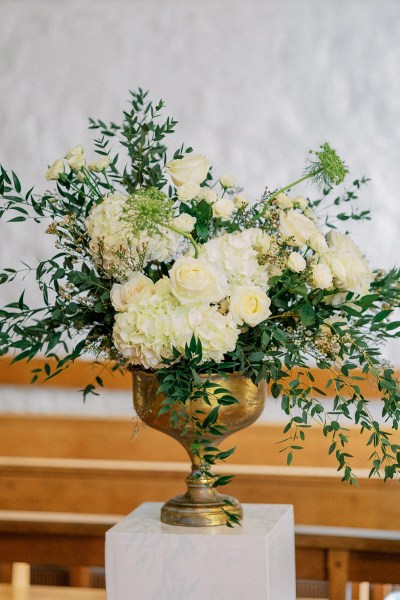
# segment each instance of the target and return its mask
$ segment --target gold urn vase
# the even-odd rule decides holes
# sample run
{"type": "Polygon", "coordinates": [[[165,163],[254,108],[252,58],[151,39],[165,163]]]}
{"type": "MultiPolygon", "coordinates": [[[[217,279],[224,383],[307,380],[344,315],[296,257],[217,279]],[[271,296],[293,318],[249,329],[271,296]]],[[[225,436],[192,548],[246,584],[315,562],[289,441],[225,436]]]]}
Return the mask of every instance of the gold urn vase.
{"type": "MultiPolygon", "coordinates": [[[[225,525],[227,520],[225,510],[242,517],[242,509],[238,500],[230,496],[219,494],[212,486],[212,478],[204,473],[201,462],[202,449],[198,454],[191,451],[191,443],[198,440],[198,433],[186,423],[184,427],[173,427],[169,421],[170,413],[158,414],[164,398],[164,394],[157,394],[159,384],[155,374],[139,371],[133,371],[133,401],[138,417],[147,425],[172,437],[181,443],[187,452],[192,464],[192,470],[186,479],[187,493],[168,500],[161,509],[161,521],[169,524],[187,526],[210,526],[225,525]]],[[[250,425],[257,420],[263,411],[265,398],[265,383],[261,382],[258,387],[246,378],[233,374],[227,378],[219,376],[205,377],[229,391],[240,403],[220,406],[218,421],[224,428],[222,435],[207,435],[207,445],[216,446],[233,433],[250,425]]],[[[195,401],[195,409],[200,411],[203,421],[217,403],[217,398],[210,397],[211,406],[201,399],[195,401]]]]}

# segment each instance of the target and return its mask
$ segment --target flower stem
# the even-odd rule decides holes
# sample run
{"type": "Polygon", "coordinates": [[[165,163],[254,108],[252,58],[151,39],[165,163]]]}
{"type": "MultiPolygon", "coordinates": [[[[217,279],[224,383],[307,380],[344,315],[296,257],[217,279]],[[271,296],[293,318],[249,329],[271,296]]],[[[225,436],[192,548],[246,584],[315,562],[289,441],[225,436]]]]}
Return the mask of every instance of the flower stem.
{"type": "Polygon", "coordinates": [[[195,254],[195,258],[198,258],[199,254],[199,247],[198,245],[191,234],[173,226],[169,224],[163,224],[163,226],[187,238],[193,246],[195,254]]]}
{"type": "MultiPolygon", "coordinates": [[[[279,194],[295,186],[304,181],[317,175],[322,172],[323,168],[321,168],[307,174],[291,183],[283,187],[278,190],[268,198],[268,202],[270,202],[276,198],[279,194]]],[[[253,217],[254,220],[258,218],[263,216],[267,209],[268,205],[266,205],[262,211],[255,214],[253,217]]]]}

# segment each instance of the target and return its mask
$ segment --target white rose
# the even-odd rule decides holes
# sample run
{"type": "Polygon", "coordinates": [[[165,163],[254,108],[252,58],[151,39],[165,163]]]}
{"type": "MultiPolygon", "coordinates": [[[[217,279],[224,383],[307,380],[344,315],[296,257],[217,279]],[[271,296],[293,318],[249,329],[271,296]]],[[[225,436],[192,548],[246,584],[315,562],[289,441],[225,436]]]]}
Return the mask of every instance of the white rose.
{"type": "Polygon", "coordinates": [[[328,258],[327,261],[335,278],[335,282],[338,287],[342,287],[346,281],[347,274],[344,262],[338,258],[333,257],[329,260],[328,258]]]}
{"type": "Polygon", "coordinates": [[[200,191],[197,196],[199,200],[204,200],[208,203],[211,204],[218,200],[218,195],[214,191],[209,188],[203,187],[204,188],[200,188],[200,191]]]}
{"type": "Polygon", "coordinates": [[[79,145],[69,150],[64,157],[68,160],[68,164],[72,170],[79,171],[85,164],[85,159],[83,145],[79,145]]]}
{"type": "Polygon", "coordinates": [[[299,246],[303,246],[312,236],[320,234],[315,224],[312,220],[300,213],[290,209],[287,213],[281,212],[279,231],[282,236],[287,242],[290,245],[299,246]]]}
{"type": "Polygon", "coordinates": [[[329,245],[329,249],[324,256],[324,259],[330,266],[335,278],[335,284],[339,289],[353,292],[359,295],[367,294],[373,278],[373,273],[367,261],[359,248],[348,235],[340,233],[336,231],[331,231],[327,236],[329,245]]]}
{"type": "Polygon", "coordinates": [[[289,209],[293,208],[293,203],[291,199],[285,194],[281,193],[276,196],[275,201],[279,208],[284,209],[289,209]]]}
{"type": "Polygon", "coordinates": [[[74,147],[67,151],[64,158],[68,160],[76,156],[79,156],[84,154],[84,150],[82,145],[78,145],[74,147]]]}
{"type": "Polygon", "coordinates": [[[180,159],[176,159],[170,162],[167,166],[167,170],[176,186],[180,186],[186,183],[192,182],[200,184],[206,179],[210,166],[210,164],[206,157],[199,155],[187,155],[180,159]]]}
{"type": "Polygon", "coordinates": [[[250,202],[244,195],[240,194],[236,194],[233,199],[235,207],[238,208],[242,208],[246,207],[249,203],[250,202]]]}
{"type": "Polygon", "coordinates": [[[171,294],[170,281],[168,277],[164,276],[162,278],[157,281],[154,285],[154,293],[161,297],[167,296],[171,294]]]}
{"type": "Polygon", "coordinates": [[[267,254],[269,252],[271,244],[271,236],[263,231],[255,228],[251,228],[251,230],[244,230],[246,231],[250,231],[254,232],[253,248],[260,254],[263,255],[267,254]]]}
{"type": "Polygon", "coordinates": [[[312,283],[314,287],[322,289],[326,289],[332,286],[333,280],[332,272],[327,264],[319,263],[312,266],[312,283]]]}
{"type": "Polygon", "coordinates": [[[306,217],[307,217],[314,222],[317,222],[318,220],[316,215],[314,211],[310,208],[306,208],[303,212],[306,217]]]}
{"type": "Polygon", "coordinates": [[[307,265],[306,261],[302,255],[296,252],[292,252],[288,257],[287,266],[291,271],[298,273],[304,271],[307,265]]]}
{"type": "Polygon", "coordinates": [[[315,233],[317,234],[312,235],[308,241],[308,245],[316,252],[319,254],[321,254],[325,253],[328,249],[328,245],[325,238],[323,234],[319,232],[315,233]]]}
{"type": "Polygon", "coordinates": [[[62,159],[56,159],[58,160],[54,161],[47,171],[46,170],[45,179],[48,181],[54,180],[58,180],[60,175],[64,173],[65,170],[64,163],[62,159]]]}
{"type": "Polygon", "coordinates": [[[151,279],[139,272],[134,272],[125,284],[114,284],[111,290],[110,295],[111,301],[115,309],[120,312],[128,311],[130,304],[138,305],[142,300],[148,300],[152,295],[154,291],[154,284],[151,279]]]}
{"type": "Polygon", "coordinates": [[[225,297],[227,292],[227,282],[223,274],[218,272],[211,264],[191,257],[182,257],[177,260],[169,272],[172,293],[182,304],[199,303],[217,303],[225,297]]]}
{"type": "Polygon", "coordinates": [[[78,173],[77,171],[76,177],[79,182],[84,183],[85,181],[85,176],[84,172],[80,171],[78,173]]]}
{"type": "Polygon", "coordinates": [[[213,205],[213,216],[216,218],[221,218],[227,220],[229,219],[231,215],[235,208],[234,202],[229,197],[224,197],[216,201],[213,205]]]}
{"type": "Polygon", "coordinates": [[[292,199],[293,205],[296,208],[298,208],[302,210],[306,209],[308,207],[308,203],[307,199],[303,196],[299,195],[292,199]]]}
{"type": "Polygon", "coordinates": [[[189,182],[183,184],[177,188],[177,196],[181,202],[187,202],[191,200],[197,196],[200,191],[200,187],[198,183],[194,182],[189,182]]]}
{"type": "Polygon", "coordinates": [[[224,175],[219,178],[220,185],[221,184],[225,189],[232,188],[236,185],[236,179],[233,177],[229,175],[224,175]]]}
{"type": "Polygon", "coordinates": [[[192,231],[194,227],[196,222],[196,218],[186,213],[182,213],[177,217],[172,220],[172,222],[173,226],[178,228],[185,232],[190,232],[192,231]]]}
{"type": "Polygon", "coordinates": [[[110,164],[110,159],[108,155],[107,156],[103,156],[97,161],[89,164],[88,166],[88,170],[91,171],[100,173],[101,172],[105,170],[110,164]]]}
{"type": "Polygon", "coordinates": [[[247,324],[253,327],[266,320],[271,313],[269,309],[271,302],[270,298],[266,294],[259,286],[238,286],[233,289],[230,299],[229,311],[235,322],[239,325],[247,324]]]}

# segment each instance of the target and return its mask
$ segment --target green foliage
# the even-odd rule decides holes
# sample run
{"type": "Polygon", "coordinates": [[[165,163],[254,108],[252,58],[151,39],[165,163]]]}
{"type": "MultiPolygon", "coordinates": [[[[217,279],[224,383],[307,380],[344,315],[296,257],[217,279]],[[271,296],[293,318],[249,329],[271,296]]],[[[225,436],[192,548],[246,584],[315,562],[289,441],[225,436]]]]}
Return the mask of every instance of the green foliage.
{"type": "MultiPolygon", "coordinates": [[[[120,143],[127,150],[130,161],[130,165],[124,168],[122,175],[114,167],[113,179],[126,187],[131,193],[140,188],[155,187],[161,189],[166,183],[163,172],[163,168],[166,164],[167,148],[163,142],[166,136],[173,133],[177,122],[173,119],[168,117],[164,122],[158,123],[165,103],[161,100],[155,105],[147,99],[148,93],[139,88],[137,92],[130,92],[131,96],[130,109],[124,112],[124,121],[119,125],[112,122],[108,125],[101,120],[89,119],[89,128],[100,130],[102,137],[111,138],[119,135],[121,139],[120,143]]],[[[183,148],[177,153],[178,157],[184,152],[183,148]]],[[[99,148],[103,149],[100,144],[99,148]]]]}

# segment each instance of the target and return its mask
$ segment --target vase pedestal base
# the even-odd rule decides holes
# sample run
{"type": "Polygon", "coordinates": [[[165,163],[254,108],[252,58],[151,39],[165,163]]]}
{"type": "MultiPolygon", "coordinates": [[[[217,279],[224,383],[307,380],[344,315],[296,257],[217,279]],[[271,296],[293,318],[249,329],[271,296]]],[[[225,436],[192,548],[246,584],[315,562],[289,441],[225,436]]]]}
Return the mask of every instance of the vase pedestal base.
{"type": "Polygon", "coordinates": [[[244,504],[242,526],[231,528],[225,526],[215,527],[177,527],[159,522],[161,503],[144,503],[106,533],[106,566],[107,600],[131,600],[136,597],[141,600],[205,600],[295,600],[294,522],[292,506],[282,505],[244,504]]]}
{"type": "Polygon", "coordinates": [[[242,519],[243,513],[242,508],[238,500],[230,496],[215,493],[214,497],[208,501],[193,503],[187,494],[173,498],[166,502],[161,509],[161,521],[166,524],[183,526],[198,527],[205,527],[226,525],[227,519],[226,511],[233,513],[242,519]]]}
{"type": "Polygon", "coordinates": [[[216,477],[212,475],[207,476],[199,471],[196,465],[192,463],[192,472],[186,479],[187,490],[185,494],[174,497],[167,501],[161,508],[161,521],[166,524],[193,527],[205,527],[226,525],[227,521],[227,512],[233,513],[242,519],[243,513],[241,505],[237,499],[230,496],[218,493],[212,485],[216,482],[216,477]]]}

